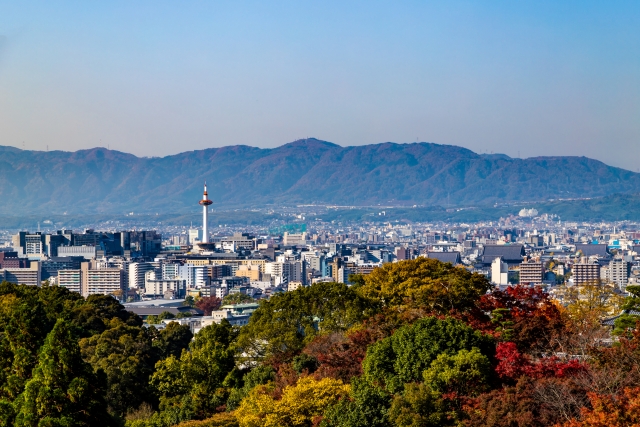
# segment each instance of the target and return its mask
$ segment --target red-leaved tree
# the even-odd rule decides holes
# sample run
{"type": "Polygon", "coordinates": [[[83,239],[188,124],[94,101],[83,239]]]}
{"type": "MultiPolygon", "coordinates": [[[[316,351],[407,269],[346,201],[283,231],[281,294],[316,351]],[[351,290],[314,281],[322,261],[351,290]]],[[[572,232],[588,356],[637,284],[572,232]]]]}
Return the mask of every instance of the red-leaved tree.
{"type": "Polygon", "coordinates": [[[212,312],[219,309],[221,304],[221,300],[216,297],[202,297],[195,303],[195,307],[203,311],[205,316],[210,316],[212,312]]]}

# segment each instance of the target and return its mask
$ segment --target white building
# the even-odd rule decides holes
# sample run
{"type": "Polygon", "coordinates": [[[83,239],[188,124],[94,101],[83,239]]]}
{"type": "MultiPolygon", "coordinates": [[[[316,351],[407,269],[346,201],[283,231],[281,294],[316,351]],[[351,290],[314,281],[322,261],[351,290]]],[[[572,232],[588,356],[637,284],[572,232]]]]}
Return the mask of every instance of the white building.
{"type": "Polygon", "coordinates": [[[58,273],[58,286],[64,287],[73,292],[82,293],[82,274],[81,270],[59,270],[58,273]]]}
{"type": "Polygon", "coordinates": [[[205,286],[209,284],[209,278],[208,273],[207,266],[197,266],[195,265],[188,264],[178,267],[178,277],[186,281],[187,289],[199,288],[205,286]]]}
{"type": "Polygon", "coordinates": [[[130,263],[128,270],[128,283],[129,289],[135,289],[142,288],[146,287],[145,280],[145,273],[149,271],[154,271],[154,266],[150,263],[140,262],[130,263]]]}
{"type": "Polygon", "coordinates": [[[145,272],[145,276],[144,287],[146,296],[153,296],[164,295],[168,292],[171,292],[178,298],[182,297],[186,290],[186,280],[180,279],[166,279],[156,278],[156,273],[153,270],[145,272]]]}
{"type": "Polygon", "coordinates": [[[508,264],[503,261],[501,257],[493,259],[491,266],[491,282],[496,285],[508,285],[508,264]]]}
{"type": "Polygon", "coordinates": [[[174,263],[163,263],[162,266],[162,278],[165,279],[174,279],[180,277],[180,273],[179,270],[180,264],[174,263]]]}
{"type": "Polygon", "coordinates": [[[81,256],[88,260],[96,258],[96,246],[60,246],[58,249],[58,256],[63,257],[77,256],[81,256]]]}

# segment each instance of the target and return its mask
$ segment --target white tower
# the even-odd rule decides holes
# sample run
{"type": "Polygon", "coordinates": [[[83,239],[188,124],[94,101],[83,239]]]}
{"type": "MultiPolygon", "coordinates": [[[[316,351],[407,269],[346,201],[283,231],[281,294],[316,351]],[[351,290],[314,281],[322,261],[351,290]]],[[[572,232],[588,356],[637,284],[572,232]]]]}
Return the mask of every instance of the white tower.
{"type": "Polygon", "coordinates": [[[208,199],[207,187],[205,181],[204,188],[203,199],[199,201],[199,204],[203,206],[203,216],[202,243],[208,243],[208,206],[212,204],[212,201],[208,199]]]}

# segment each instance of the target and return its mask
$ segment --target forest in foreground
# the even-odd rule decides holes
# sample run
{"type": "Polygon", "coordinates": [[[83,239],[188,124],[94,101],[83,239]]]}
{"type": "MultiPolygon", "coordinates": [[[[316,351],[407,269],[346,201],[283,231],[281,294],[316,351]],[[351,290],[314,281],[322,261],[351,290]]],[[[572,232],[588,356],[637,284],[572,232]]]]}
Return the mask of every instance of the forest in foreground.
{"type": "MultiPolygon", "coordinates": [[[[0,284],[0,426],[37,427],[197,427],[321,426],[326,427],[514,426],[611,427],[640,425],[640,332],[633,316],[623,317],[613,332],[602,324],[603,309],[592,299],[577,300],[562,308],[539,289],[515,286],[504,291],[496,290],[484,277],[433,259],[422,258],[385,265],[366,276],[353,277],[355,285],[320,283],[262,301],[247,325],[237,329],[225,321],[205,328],[193,336],[188,327],[174,322],[161,331],[147,326],[110,296],[92,296],[86,299],[57,286],[34,287],[0,284]]],[[[638,309],[640,298],[629,297],[622,308],[638,309]]]]}

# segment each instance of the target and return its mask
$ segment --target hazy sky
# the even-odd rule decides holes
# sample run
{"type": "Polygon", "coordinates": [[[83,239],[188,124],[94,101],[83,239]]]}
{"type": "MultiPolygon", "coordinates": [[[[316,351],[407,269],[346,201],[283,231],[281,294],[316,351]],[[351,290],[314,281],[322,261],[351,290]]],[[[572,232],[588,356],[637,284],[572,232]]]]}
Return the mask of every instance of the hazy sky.
{"type": "Polygon", "coordinates": [[[193,149],[238,144],[268,147],[311,136],[345,145],[422,141],[460,145],[478,152],[501,152],[513,156],[584,155],[636,171],[640,169],[640,1],[385,1],[155,1],[0,1],[0,144],[40,150],[89,148],[100,145],[140,155],[165,155],[193,149]]]}

